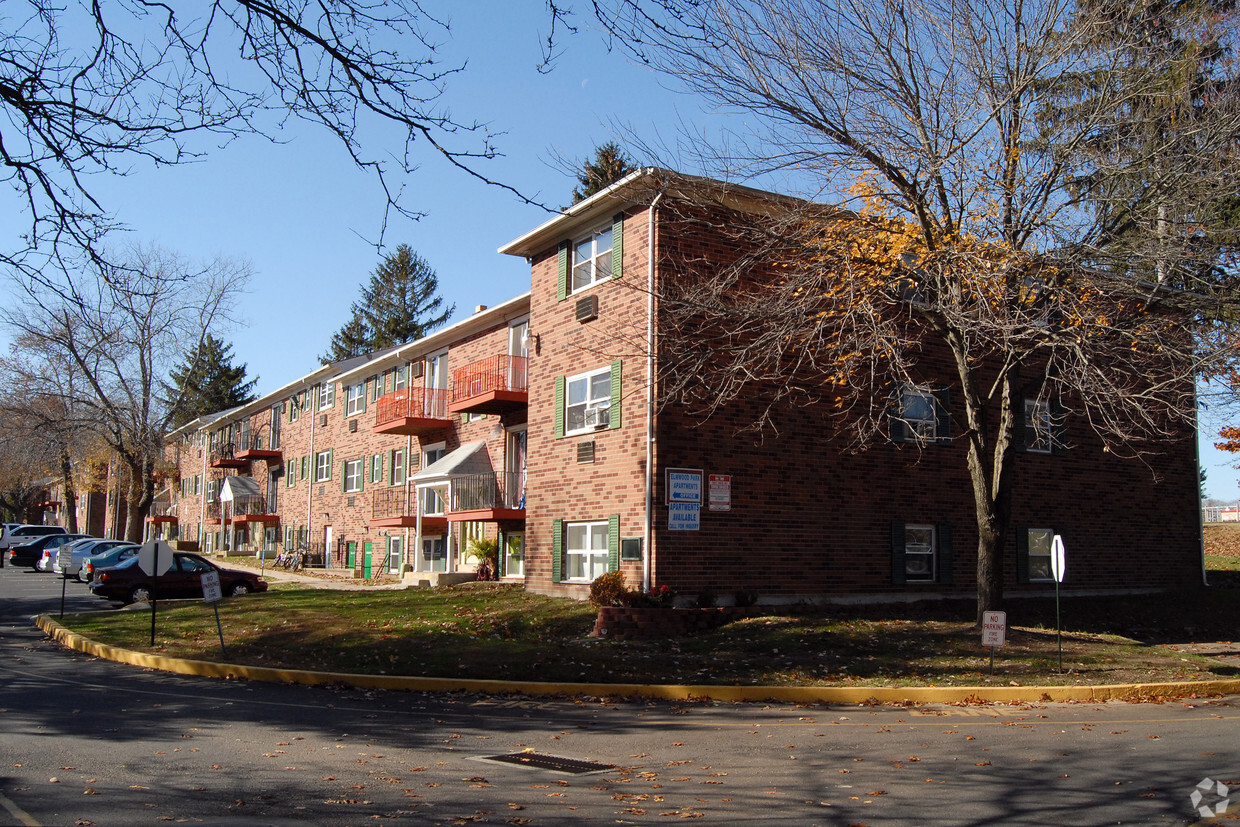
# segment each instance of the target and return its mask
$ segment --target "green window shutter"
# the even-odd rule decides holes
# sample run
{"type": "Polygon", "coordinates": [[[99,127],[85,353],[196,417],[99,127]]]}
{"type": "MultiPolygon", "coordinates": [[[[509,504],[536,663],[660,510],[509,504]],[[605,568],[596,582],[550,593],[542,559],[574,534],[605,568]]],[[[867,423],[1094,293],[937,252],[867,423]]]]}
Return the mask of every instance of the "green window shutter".
{"type": "Polygon", "coordinates": [[[327,453],[328,453],[328,461],[327,465],[328,471],[328,479],[330,479],[330,475],[332,470],[332,461],[334,458],[333,452],[330,448],[327,453]]]}
{"type": "Polygon", "coordinates": [[[611,363],[610,390],[609,429],[619,429],[621,425],[622,389],[621,383],[622,369],[622,360],[616,360],[611,363]]]}
{"type": "Polygon", "coordinates": [[[554,438],[563,438],[565,431],[565,377],[559,375],[555,380],[554,405],[554,438]]]}
{"type": "MultiPolygon", "coordinates": [[[[366,383],[363,383],[363,388],[360,400],[360,406],[359,413],[367,411],[367,392],[366,383]]],[[[373,381],[370,387],[374,387],[373,381]]]]}
{"type": "Polygon", "coordinates": [[[568,296],[568,263],[570,242],[566,240],[559,243],[558,252],[558,269],[557,300],[562,301],[568,296]]]}
{"type": "Polygon", "coordinates": [[[623,246],[623,213],[618,213],[613,217],[612,232],[612,251],[611,274],[613,279],[620,278],[622,274],[623,246]]]}
{"type": "Polygon", "coordinates": [[[907,582],[905,555],[905,522],[893,519],[891,526],[892,584],[902,585],[907,582]]]}
{"type": "Polygon", "coordinates": [[[1029,569],[1028,526],[1018,525],[1016,531],[1017,565],[1017,574],[1019,583],[1026,583],[1030,582],[1029,569]]]}
{"type": "Polygon", "coordinates": [[[555,519],[553,523],[552,548],[552,581],[556,583],[562,582],[563,576],[563,520],[555,519]]]}
{"type": "Polygon", "coordinates": [[[346,491],[347,470],[347,466],[348,462],[344,461],[342,464],[342,471],[341,478],[342,492],[346,491]]]}
{"type": "Polygon", "coordinates": [[[609,515],[608,522],[609,529],[608,546],[608,571],[617,571],[619,568],[619,561],[620,539],[619,535],[620,515],[618,514],[609,515]]]}
{"type": "Polygon", "coordinates": [[[936,549],[938,558],[938,583],[950,585],[954,583],[952,539],[951,524],[943,523],[937,526],[937,536],[938,548],[936,549]]]}
{"type": "Polygon", "coordinates": [[[469,421],[469,413],[464,411],[461,415],[461,424],[467,424],[469,421]]]}

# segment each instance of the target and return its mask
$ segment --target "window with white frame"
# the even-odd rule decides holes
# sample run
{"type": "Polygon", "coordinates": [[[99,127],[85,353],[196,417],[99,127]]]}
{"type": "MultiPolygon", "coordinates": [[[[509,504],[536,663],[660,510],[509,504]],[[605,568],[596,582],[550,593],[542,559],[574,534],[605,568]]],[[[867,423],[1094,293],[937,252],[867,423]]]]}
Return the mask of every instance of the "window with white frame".
{"type": "Polygon", "coordinates": [[[382,454],[374,454],[370,460],[370,481],[373,483],[381,483],[383,479],[383,472],[384,458],[382,454]]]}
{"type": "Polygon", "coordinates": [[[314,482],[320,482],[330,480],[331,476],[331,451],[324,451],[315,453],[315,471],[314,482]]]}
{"type": "Polygon", "coordinates": [[[404,389],[408,383],[408,366],[400,366],[394,370],[393,379],[393,391],[404,389]]]}
{"type": "Polygon", "coordinates": [[[390,474],[390,484],[394,486],[404,485],[405,480],[405,465],[404,461],[405,453],[403,449],[391,451],[390,474]]]}
{"type": "Polygon", "coordinates": [[[422,546],[422,557],[420,571],[446,571],[447,565],[447,550],[444,536],[433,536],[431,537],[423,537],[422,546]]]}
{"type": "Polygon", "coordinates": [[[523,577],[524,547],[524,532],[511,532],[504,535],[504,577],[523,577]]]}
{"type": "Polygon", "coordinates": [[[308,455],[302,457],[300,461],[300,479],[309,479],[309,466],[310,458],[308,455]]]}
{"type": "Polygon", "coordinates": [[[1053,425],[1050,406],[1048,402],[1040,400],[1026,399],[1024,403],[1024,446],[1026,451],[1038,453],[1051,453],[1053,445],[1053,425]]]}
{"type": "Polygon", "coordinates": [[[904,570],[906,582],[934,582],[936,569],[936,526],[930,525],[905,524],[904,558],[904,570]]]}
{"type": "Polygon", "coordinates": [[[611,276],[612,242],[612,225],[608,225],[577,241],[573,244],[573,253],[571,283],[571,292],[578,291],[611,276]]]}
{"type": "Polygon", "coordinates": [[[588,431],[609,426],[610,417],[611,373],[610,368],[603,368],[592,372],[568,378],[565,383],[565,404],[564,421],[566,434],[588,431]]]}
{"type": "Polygon", "coordinates": [[[376,401],[382,395],[385,384],[386,374],[379,374],[371,377],[367,380],[370,388],[370,393],[369,397],[372,402],[376,401]]]}
{"type": "Polygon", "coordinates": [[[365,383],[358,383],[358,384],[346,386],[346,403],[345,416],[351,416],[365,411],[365,383]]]}
{"type": "Polygon", "coordinates": [[[1029,528],[1026,533],[1027,547],[1026,553],[1028,580],[1032,582],[1051,582],[1053,578],[1051,562],[1054,530],[1047,528],[1029,528]]]}
{"type": "Polygon", "coordinates": [[[334,406],[335,384],[329,380],[319,384],[318,393],[319,402],[318,407],[321,412],[334,406]]]}
{"type": "Polygon", "coordinates": [[[569,523],[565,525],[565,580],[590,582],[607,571],[609,542],[609,525],[607,521],[595,522],[569,523]]]}
{"type": "Polygon", "coordinates": [[[290,422],[295,422],[299,420],[301,409],[300,397],[298,395],[294,395],[288,400],[289,412],[289,418],[290,422]]]}
{"type": "Polygon", "coordinates": [[[938,408],[937,401],[933,393],[927,389],[907,386],[900,391],[899,419],[908,437],[915,441],[934,441],[938,435],[938,408]]]}
{"type": "Polygon", "coordinates": [[[358,492],[363,490],[363,472],[364,462],[361,458],[353,460],[347,460],[344,464],[344,475],[343,486],[346,493],[358,492]]]}

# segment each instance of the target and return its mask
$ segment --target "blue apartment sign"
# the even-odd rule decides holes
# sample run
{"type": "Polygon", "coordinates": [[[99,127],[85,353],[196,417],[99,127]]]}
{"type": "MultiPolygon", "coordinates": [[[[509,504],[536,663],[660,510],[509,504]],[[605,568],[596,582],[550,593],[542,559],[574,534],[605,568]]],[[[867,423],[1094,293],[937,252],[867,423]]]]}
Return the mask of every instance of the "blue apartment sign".
{"type": "Polygon", "coordinates": [[[704,473],[700,470],[677,468],[668,468],[667,473],[667,504],[690,503],[701,504],[703,491],[702,478],[704,473]]]}
{"type": "Polygon", "coordinates": [[[668,504],[668,531],[700,531],[700,513],[701,507],[699,503],[673,502],[668,504]]]}

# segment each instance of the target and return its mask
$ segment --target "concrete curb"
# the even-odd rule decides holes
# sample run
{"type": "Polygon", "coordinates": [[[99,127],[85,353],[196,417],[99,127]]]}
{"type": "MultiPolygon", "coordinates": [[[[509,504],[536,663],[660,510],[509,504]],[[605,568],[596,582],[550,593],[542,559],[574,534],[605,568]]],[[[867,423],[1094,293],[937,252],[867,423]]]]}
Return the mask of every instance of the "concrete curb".
{"type": "Polygon", "coordinates": [[[497,694],[510,693],[540,696],[571,695],[736,702],[773,701],[810,704],[906,704],[1081,702],[1164,699],[1198,696],[1240,694],[1240,680],[1080,686],[823,687],[563,683],[370,675],[250,666],[194,660],[148,654],[97,643],[63,627],[48,615],[40,615],[34,623],[59,644],[76,651],[121,663],[181,674],[227,679],[241,679],[309,685],[345,685],[363,688],[437,692],[460,691],[497,694]]]}

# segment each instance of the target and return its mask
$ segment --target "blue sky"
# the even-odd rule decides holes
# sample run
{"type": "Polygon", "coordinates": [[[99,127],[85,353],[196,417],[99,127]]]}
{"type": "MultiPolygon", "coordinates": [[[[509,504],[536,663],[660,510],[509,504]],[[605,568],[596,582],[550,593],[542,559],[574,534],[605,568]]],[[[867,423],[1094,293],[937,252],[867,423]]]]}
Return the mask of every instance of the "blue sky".
{"type": "MultiPolygon", "coordinates": [[[[126,178],[94,182],[95,189],[141,241],[151,241],[198,259],[217,255],[249,259],[255,275],[241,303],[239,325],[222,333],[263,394],[311,371],[382,255],[373,246],[383,213],[383,196],[372,177],[356,169],[335,138],[308,125],[291,122],[275,144],[256,138],[241,139],[197,164],[159,169],[136,167],[126,178]]],[[[724,117],[707,112],[696,99],[667,89],[667,81],[608,47],[584,16],[576,19],[581,31],[561,39],[562,51],[550,74],[536,71],[549,23],[542,0],[461,4],[433,1],[427,7],[455,9],[451,34],[440,54],[448,65],[468,60],[466,71],[451,78],[443,101],[458,121],[487,121],[504,157],[480,166],[484,173],[554,206],[568,204],[576,181],[556,158],[578,163],[609,139],[625,144],[625,129],[652,143],[674,139],[681,121],[706,126],[724,117]]],[[[429,154],[405,184],[407,204],[428,214],[417,223],[394,216],[385,235],[386,250],[406,242],[435,268],[445,302],[457,305],[454,320],[467,316],[477,304],[494,305],[529,289],[529,269],[522,259],[499,255],[495,249],[549,219],[549,212],[523,203],[507,191],[481,184],[429,154]]],[[[1209,432],[1200,439],[1209,497],[1240,498],[1232,456],[1213,450],[1209,432]]],[[[387,151],[376,143],[369,151],[387,151]]]]}

